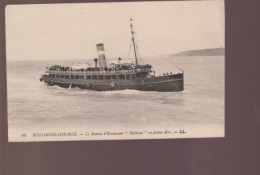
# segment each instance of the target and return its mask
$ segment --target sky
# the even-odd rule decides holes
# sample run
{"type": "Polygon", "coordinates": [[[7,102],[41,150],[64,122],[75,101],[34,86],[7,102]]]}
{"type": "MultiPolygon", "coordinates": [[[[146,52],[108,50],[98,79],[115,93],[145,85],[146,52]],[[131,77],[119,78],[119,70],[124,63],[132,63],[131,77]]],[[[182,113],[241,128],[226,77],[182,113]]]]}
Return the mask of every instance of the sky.
{"type": "Polygon", "coordinates": [[[224,1],[220,0],[213,1],[187,1],[145,2],[97,3],[54,4],[20,5],[8,5],[6,8],[6,46],[7,60],[19,60],[84,59],[91,59],[97,57],[96,43],[104,43],[105,53],[107,58],[116,58],[120,57],[124,58],[133,57],[133,47],[130,51],[131,40],[130,25],[130,18],[133,18],[133,27],[135,32],[135,37],[138,49],[138,55],[144,57],[150,57],[160,55],[168,55],[183,51],[201,49],[225,47],[225,37],[224,1]]]}

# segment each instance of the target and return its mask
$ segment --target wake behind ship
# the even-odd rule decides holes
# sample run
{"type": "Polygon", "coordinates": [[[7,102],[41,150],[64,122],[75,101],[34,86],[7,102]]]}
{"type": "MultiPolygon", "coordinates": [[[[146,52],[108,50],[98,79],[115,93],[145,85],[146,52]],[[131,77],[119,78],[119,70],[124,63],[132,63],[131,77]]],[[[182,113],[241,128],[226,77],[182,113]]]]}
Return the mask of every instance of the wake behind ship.
{"type": "Polygon", "coordinates": [[[161,76],[156,76],[155,72],[150,64],[138,64],[138,60],[136,52],[136,45],[134,37],[133,26],[132,21],[130,25],[135,58],[135,63],[122,63],[122,59],[119,57],[117,63],[108,64],[106,60],[103,43],[97,44],[97,48],[98,58],[93,59],[96,66],[92,67],[87,64],[82,64],[67,66],[54,65],[47,69],[44,75],[41,76],[40,80],[49,85],[57,85],[61,87],[67,88],[71,88],[78,87],[78,88],[102,91],[118,90],[131,89],[143,91],[175,92],[184,90],[184,74],[181,69],[181,73],[174,74],[170,73],[166,73],[161,76]]]}

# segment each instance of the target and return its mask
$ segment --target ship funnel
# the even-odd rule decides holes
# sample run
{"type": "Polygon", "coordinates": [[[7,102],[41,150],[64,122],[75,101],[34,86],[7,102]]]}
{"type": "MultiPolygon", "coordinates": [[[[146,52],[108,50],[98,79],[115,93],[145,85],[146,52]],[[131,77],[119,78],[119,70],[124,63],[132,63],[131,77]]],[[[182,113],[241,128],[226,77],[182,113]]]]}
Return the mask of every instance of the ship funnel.
{"type": "Polygon", "coordinates": [[[103,43],[99,43],[101,44],[97,44],[97,52],[98,56],[99,66],[104,69],[106,66],[106,60],[104,51],[104,47],[103,43]]]}

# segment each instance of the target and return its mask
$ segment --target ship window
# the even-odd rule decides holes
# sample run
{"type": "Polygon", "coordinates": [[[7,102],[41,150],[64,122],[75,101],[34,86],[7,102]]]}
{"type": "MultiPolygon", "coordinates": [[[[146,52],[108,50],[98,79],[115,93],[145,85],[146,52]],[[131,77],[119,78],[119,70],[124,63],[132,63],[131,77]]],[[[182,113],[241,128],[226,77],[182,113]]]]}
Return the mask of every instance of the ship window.
{"type": "Polygon", "coordinates": [[[126,75],[126,79],[131,79],[131,77],[128,73],[128,75],[126,75]]]}
{"type": "Polygon", "coordinates": [[[119,79],[125,79],[125,75],[119,75],[119,79]]]}
{"type": "Polygon", "coordinates": [[[84,76],[80,76],[80,79],[84,79],[84,76]]]}
{"type": "Polygon", "coordinates": [[[147,73],[144,73],[140,74],[140,77],[143,78],[147,76],[147,73]]]}
{"type": "Polygon", "coordinates": [[[117,79],[117,76],[116,75],[112,75],[112,79],[117,79]]]}
{"type": "Polygon", "coordinates": [[[86,79],[91,79],[91,76],[86,76],[86,79]]]}
{"type": "Polygon", "coordinates": [[[103,77],[105,76],[102,75],[98,76],[98,80],[99,78],[101,80],[105,78],[103,77]]]}
{"type": "Polygon", "coordinates": [[[65,78],[68,79],[69,79],[69,75],[65,75],[65,78]]]}
{"type": "Polygon", "coordinates": [[[74,79],[75,78],[74,75],[71,75],[71,79],[74,79]]]}
{"type": "Polygon", "coordinates": [[[105,79],[108,80],[110,79],[110,75],[105,75],[105,79]]]}
{"type": "Polygon", "coordinates": [[[97,75],[93,75],[92,78],[93,79],[97,79],[97,75]]]}

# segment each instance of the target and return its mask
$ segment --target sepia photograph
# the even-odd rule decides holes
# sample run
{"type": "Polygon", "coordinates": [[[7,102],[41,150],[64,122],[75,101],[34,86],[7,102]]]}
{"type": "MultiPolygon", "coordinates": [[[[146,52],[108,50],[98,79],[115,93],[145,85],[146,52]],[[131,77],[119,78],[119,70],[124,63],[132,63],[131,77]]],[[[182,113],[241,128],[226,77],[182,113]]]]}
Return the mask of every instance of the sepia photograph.
{"type": "Polygon", "coordinates": [[[64,141],[83,140],[112,140],[198,138],[225,137],[225,20],[224,1],[219,0],[211,1],[166,1],[91,3],[42,4],[8,5],[5,10],[6,32],[6,60],[7,82],[8,123],[8,142],[64,141]]]}

